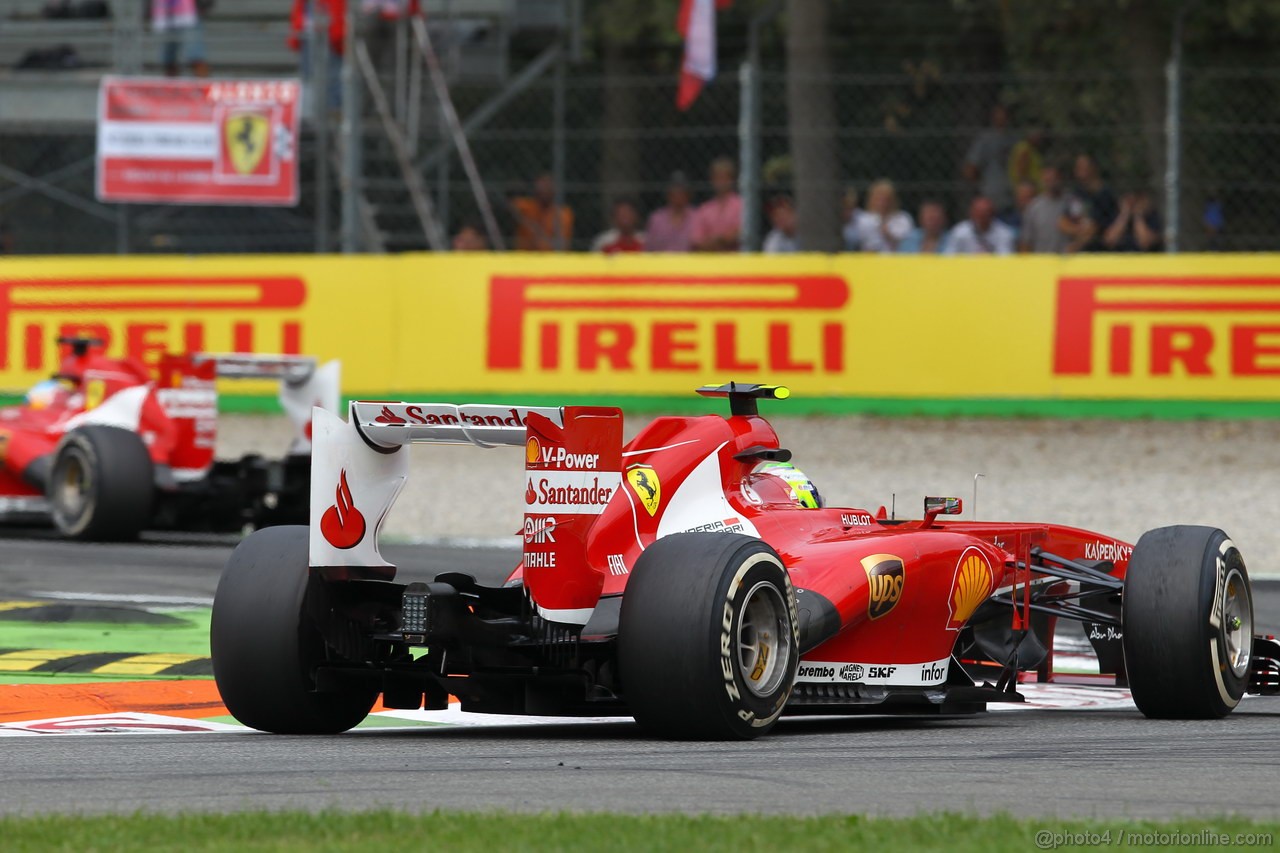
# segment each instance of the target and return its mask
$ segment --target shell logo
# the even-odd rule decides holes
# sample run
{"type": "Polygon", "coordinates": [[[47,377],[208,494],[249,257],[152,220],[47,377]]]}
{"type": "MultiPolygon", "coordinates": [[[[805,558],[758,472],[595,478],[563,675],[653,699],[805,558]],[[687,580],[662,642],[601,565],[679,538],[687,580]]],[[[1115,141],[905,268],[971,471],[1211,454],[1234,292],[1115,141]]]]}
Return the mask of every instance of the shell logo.
{"type": "Polygon", "coordinates": [[[541,454],[541,450],[540,443],[537,438],[530,436],[526,443],[526,459],[528,464],[534,464],[539,461],[541,454]]]}
{"type": "Polygon", "coordinates": [[[968,549],[962,554],[954,576],[949,600],[950,618],[947,626],[949,630],[959,631],[972,616],[975,611],[990,595],[993,587],[993,574],[989,563],[983,555],[975,549],[968,549]]]}

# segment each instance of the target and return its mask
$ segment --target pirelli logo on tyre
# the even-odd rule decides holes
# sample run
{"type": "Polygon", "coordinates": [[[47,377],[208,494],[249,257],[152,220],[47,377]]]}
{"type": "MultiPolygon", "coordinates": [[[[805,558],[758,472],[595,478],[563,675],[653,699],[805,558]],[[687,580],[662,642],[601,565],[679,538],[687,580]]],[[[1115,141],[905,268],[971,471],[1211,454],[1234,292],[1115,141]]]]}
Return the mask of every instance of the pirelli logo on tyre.
{"type": "Polygon", "coordinates": [[[647,275],[599,275],[495,276],[490,279],[486,368],[492,371],[521,371],[549,373],[687,374],[692,377],[714,374],[764,374],[777,377],[840,374],[846,367],[845,325],[839,312],[851,301],[850,286],[839,275],[647,275]]]}
{"type": "Polygon", "coordinates": [[[1201,276],[1129,276],[1065,277],[1058,280],[1052,372],[1055,377],[1085,377],[1121,380],[1173,378],[1206,384],[1226,379],[1263,379],[1280,377],[1280,276],[1201,276]]]}

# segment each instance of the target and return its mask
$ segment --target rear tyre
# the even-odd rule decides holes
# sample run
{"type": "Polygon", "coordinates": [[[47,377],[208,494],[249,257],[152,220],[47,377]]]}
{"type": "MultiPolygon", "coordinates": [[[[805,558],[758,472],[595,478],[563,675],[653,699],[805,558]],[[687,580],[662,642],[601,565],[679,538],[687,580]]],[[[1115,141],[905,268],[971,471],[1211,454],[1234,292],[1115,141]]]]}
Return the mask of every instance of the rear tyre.
{"type": "Polygon", "coordinates": [[[258,730],[283,734],[334,734],[352,728],[367,716],[378,695],[378,690],[354,685],[337,691],[317,692],[315,682],[315,669],[328,658],[324,638],[308,614],[308,597],[322,595],[324,581],[312,575],[308,566],[308,528],[304,526],[280,526],[257,531],[245,539],[232,554],[218,584],[213,607],[210,640],[215,681],[227,709],[240,722],[258,730]]]}
{"type": "Polygon", "coordinates": [[[618,645],[620,673],[626,700],[638,723],[655,734],[669,738],[721,740],[755,738],[774,726],[791,694],[799,660],[799,641],[795,593],[787,571],[776,552],[761,540],[736,534],[692,533],[668,536],[651,544],[637,560],[622,599],[618,645]]]}
{"type": "Polygon", "coordinates": [[[154,494],[154,465],[146,446],[135,432],[121,428],[101,425],[90,425],[73,429],[64,436],[55,452],[53,467],[45,490],[54,524],[64,536],[74,539],[104,541],[134,540],[150,521],[154,494]]]}
{"type": "Polygon", "coordinates": [[[1233,710],[1247,687],[1253,624],[1251,589],[1243,558],[1228,536],[1219,529],[1197,526],[1175,526],[1152,530],[1141,537],[1132,554],[1125,579],[1122,611],[1125,666],[1131,692],[1138,709],[1147,717],[1177,719],[1222,718],[1233,710]]]}

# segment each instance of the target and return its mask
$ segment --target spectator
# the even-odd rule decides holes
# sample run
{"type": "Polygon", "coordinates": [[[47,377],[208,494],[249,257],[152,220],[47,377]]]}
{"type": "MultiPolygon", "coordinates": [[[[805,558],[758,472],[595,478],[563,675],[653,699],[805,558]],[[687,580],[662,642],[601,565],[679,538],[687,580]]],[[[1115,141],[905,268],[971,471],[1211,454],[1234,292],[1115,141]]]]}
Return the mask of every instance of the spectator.
{"type": "Polygon", "coordinates": [[[166,76],[175,77],[179,75],[184,63],[189,66],[193,75],[197,77],[208,77],[210,73],[205,51],[200,4],[195,0],[152,0],[151,7],[152,29],[163,36],[161,60],[166,76]]]}
{"type": "Polygon", "coordinates": [[[1108,250],[1123,252],[1146,252],[1159,250],[1162,243],[1162,223],[1147,191],[1141,190],[1121,197],[1117,215],[1103,235],[1103,243],[1108,250]]]}
{"type": "Polygon", "coordinates": [[[1045,165],[1041,171],[1042,192],[1033,199],[1023,214],[1019,242],[1019,251],[1037,253],[1063,253],[1067,251],[1070,241],[1069,235],[1060,226],[1067,207],[1067,201],[1064,191],[1061,169],[1053,165],[1045,165]]]}
{"type": "Polygon", "coordinates": [[[1028,180],[1023,180],[1016,185],[1014,193],[1014,206],[997,217],[1013,230],[1016,238],[1023,224],[1025,212],[1027,208],[1037,195],[1037,185],[1028,180]]]}
{"type": "Polygon", "coordinates": [[[902,241],[911,233],[914,223],[910,214],[900,210],[894,184],[887,179],[881,179],[872,184],[868,191],[866,210],[858,212],[855,219],[855,233],[857,244],[863,252],[894,252],[902,241]]]}
{"type": "Polygon", "coordinates": [[[735,190],[736,184],[736,171],[733,161],[727,158],[718,158],[710,165],[710,181],[715,195],[696,209],[693,220],[692,233],[693,248],[697,251],[735,251],[739,248],[742,216],[742,200],[735,190]]]}
{"type": "Polygon", "coordinates": [[[610,255],[623,252],[640,252],[645,250],[645,233],[639,230],[640,216],[635,204],[629,200],[621,199],[614,202],[611,215],[613,227],[597,236],[591,246],[591,251],[604,253],[610,255]]]}
{"type": "Polygon", "coordinates": [[[945,209],[941,203],[935,200],[927,200],[921,204],[918,210],[919,224],[898,246],[898,253],[923,254],[945,254],[948,241],[948,223],[945,209]]]}
{"type": "Polygon", "coordinates": [[[796,221],[794,205],[789,196],[776,196],[770,206],[769,215],[772,228],[763,241],[762,251],[767,254],[795,253],[800,250],[795,235],[796,221]]]}
{"type": "Polygon", "coordinates": [[[1073,169],[1075,184],[1068,202],[1063,227],[1070,239],[1068,251],[1102,251],[1105,247],[1102,238],[1116,217],[1118,210],[1115,197],[1102,179],[1100,170],[1092,155],[1081,153],[1076,157],[1073,169]]]}
{"type": "Polygon", "coordinates": [[[1211,251],[1219,251],[1224,248],[1223,235],[1226,225],[1224,206],[1216,194],[1212,194],[1206,200],[1202,215],[1202,224],[1206,237],[1206,248],[1211,251]]]}
{"type": "Polygon", "coordinates": [[[1014,133],[1008,128],[1009,116],[1007,108],[997,103],[991,110],[990,126],[975,137],[966,155],[963,166],[963,176],[977,187],[978,192],[990,200],[998,211],[1004,211],[1012,205],[1012,193],[1009,178],[1010,155],[1016,140],[1014,133]]]}
{"type": "Polygon", "coordinates": [[[962,254],[986,254],[1007,255],[1014,251],[1015,239],[1013,230],[996,218],[994,204],[984,196],[978,196],[971,202],[968,219],[956,225],[950,234],[945,253],[949,255],[962,254]]]}
{"type": "Polygon", "coordinates": [[[514,248],[519,251],[548,251],[569,249],[571,245],[574,217],[572,209],[566,205],[555,206],[556,188],[553,177],[548,173],[542,173],[534,181],[532,195],[513,198],[511,208],[516,221],[514,248]]]}
{"type": "Polygon", "coordinates": [[[1027,132],[1025,137],[1012,147],[1008,165],[1010,186],[1015,187],[1025,181],[1030,181],[1037,192],[1041,189],[1041,175],[1043,167],[1043,153],[1047,143],[1047,138],[1043,129],[1035,128],[1027,132]]]}
{"type": "Polygon", "coordinates": [[[346,0],[294,0],[290,18],[291,33],[288,42],[290,49],[300,53],[300,70],[303,81],[304,112],[318,121],[322,107],[316,100],[313,91],[311,70],[316,59],[316,46],[312,44],[313,18],[323,10],[328,20],[325,92],[326,98],[323,107],[332,112],[341,109],[341,76],[345,38],[346,0]]]}
{"type": "Polygon", "coordinates": [[[689,252],[692,247],[692,231],[694,212],[690,207],[690,195],[685,175],[681,172],[674,172],[670,178],[666,190],[667,205],[652,212],[647,221],[645,249],[650,252],[689,252]]]}
{"type": "Polygon", "coordinates": [[[842,233],[845,251],[858,251],[860,247],[856,227],[857,218],[862,212],[858,205],[859,198],[856,187],[850,186],[845,190],[842,200],[842,233]]]}
{"type": "Polygon", "coordinates": [[[465,222],[452,239],[452,249],[456,252],[472,252],[487,251],[489,247],[488,241],[482,229],[474,223],[465,222]]]}

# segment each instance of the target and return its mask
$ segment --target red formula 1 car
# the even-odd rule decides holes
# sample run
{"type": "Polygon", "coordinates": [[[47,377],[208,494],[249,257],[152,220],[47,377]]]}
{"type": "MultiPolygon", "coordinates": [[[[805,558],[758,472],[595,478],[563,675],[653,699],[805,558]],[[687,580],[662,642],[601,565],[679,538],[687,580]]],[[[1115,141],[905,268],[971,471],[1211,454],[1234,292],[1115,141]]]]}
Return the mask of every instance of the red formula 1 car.
{"type": "Polygon", "coordinates": [[[1083,624],[1103,672],[1093,682],[1128,686],[1140,711],[1152,717],[1207,718],[1226,716],[1247,692],[1280,693],[1280,645],[1252,634],[1252,598],[1245,562],[1225,532],[1207,527],[1166,527],[1146,533],[1134,547],[1112,537],[1053,524],[942,521],[963,508],[956,498],[926,498],[923,519],[904,521],[864,509],[827,507],[757,409],[757,398],[786,396],[783,388],[734,384],[699,391],[728,399],[732,416],[659,417],[624,447],[618,409],[353,402],[348,420],[316,412],[311,525],[257,531],[236,548],[216,591],[211,635],[214,673],[227,708],[246,725],[273,732],[339,732],[363,720],[380,693],[388,708],[443,708],[451,694],[469,711],[557,715],[631,715],[652,732],[671,737],[747,738],[766,733],[783,714],[971,713],[993,702],[1020,702],[1019,682],[1066,679],[1054,666],[1054,633],[1061,619],[1083,624]],[[443,570],[431,583],[398,584],[378,548],[378,530],[406,480],[409,442],[524,446],[526,470],[523,562],[504,587],[484,587],[468,576],[443,570]]]}
{"type": "Polygon", "coordinates": [[[64,351],[57,374],[32,388],[21,405],[0,408],[0,518],[22,521],[50,519],[62,534],[78,539],[117,540],[136,537],[142,529],[229,531],[272,524],[306,522],[309,499],[311,413],[314,407],[337,409],[340,368],[335,361],[319,367],[310,357],[197,354],[161,356],[157,376],[136,360],[109,358],[96,338],[60,338],[64,351]],[[286,457],[274,461],[253,454],[238,460],[216,460],[217,378],[280,379],[280,401],[299,430],[286,457]]]}

